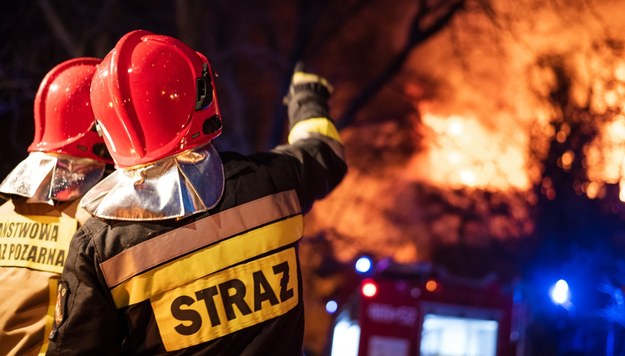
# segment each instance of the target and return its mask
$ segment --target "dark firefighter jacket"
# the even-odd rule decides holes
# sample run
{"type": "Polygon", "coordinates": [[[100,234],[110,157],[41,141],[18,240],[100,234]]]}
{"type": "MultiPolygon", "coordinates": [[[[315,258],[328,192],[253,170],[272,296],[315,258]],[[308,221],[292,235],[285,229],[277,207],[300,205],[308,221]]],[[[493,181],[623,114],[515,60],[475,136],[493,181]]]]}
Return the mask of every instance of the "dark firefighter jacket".
{"type": "MultiPolygon", "coordinates": [[[[41,203],[33,204],[24,203],[26,199],[19,197],[5,202],[0,209],[0,355],[35,355],[46,352],[48,335],[52,328],[57,285],[65,261],[72,236],[78,227],[76,218],[78,201],[57,204],[53,206],[41,203]]],[[[88,215],[84,210],[77,210],[88,215]]]]}
{"type": "Polygon", "coordinates": [[[50,337],[49,355],[189,354],[210,355],[300,355],[302,351],[304,320],[302,285],[298,254],[298,242],[303,234],[303,214],[310,209],[314,201],[325,196],[341,181],[347,170],[343,157],[343,146],[324,105],[314,100],[303,100],[299,107],[290,106],[291,132],[290,144],[279,146],[272,151],[246,156],[234,153],[220,153],[225,172],[225,189],[221,200],[214,209],[178,221],[136,222],[106,221],[90,218],[74,237],[59,289],[62,298],[57,305],[56,323],[50,337]]]}

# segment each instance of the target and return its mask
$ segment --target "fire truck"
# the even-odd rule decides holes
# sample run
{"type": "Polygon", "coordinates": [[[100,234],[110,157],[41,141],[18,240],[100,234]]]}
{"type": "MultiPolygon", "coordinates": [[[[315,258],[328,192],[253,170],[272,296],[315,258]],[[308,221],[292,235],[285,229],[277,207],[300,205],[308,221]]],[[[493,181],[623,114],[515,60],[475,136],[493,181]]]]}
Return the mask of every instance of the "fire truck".
{"type": "Polygon", "coordinates": [[[497,356],[518,354],[520,330],[513,290],[500,285],[494,276],[473,279],[451,275],[444,270],[427,263],[409,264],[400,264],[389,259],[378,262],[374,271],[361,279],[358,289],[336,310],[330,338],[329,353],[333,356],[353,356],[454,355],[497,356]]]}

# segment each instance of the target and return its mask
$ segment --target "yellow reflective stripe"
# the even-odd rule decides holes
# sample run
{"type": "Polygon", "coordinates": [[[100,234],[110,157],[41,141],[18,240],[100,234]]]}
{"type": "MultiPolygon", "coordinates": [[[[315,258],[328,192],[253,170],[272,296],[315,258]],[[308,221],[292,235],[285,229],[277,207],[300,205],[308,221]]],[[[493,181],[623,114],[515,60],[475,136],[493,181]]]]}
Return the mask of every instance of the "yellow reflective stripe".
{"type": "Polygon", "coordinates": [[[329,92],[333,92],[333,86],[324,78],[320,76],[310,73],[302,72],[297,72],[293,73],[292,80],[293,85],[309,83],[319,83],[323,84],[327,88],[329,92]]]}
{"type": "Polygon", "coordinates": [[[299,199],[295,190],[289,190],[260,198],[252,201],[201,219],[138,244],[101,263],[100,267],[109,288],[116,286],[130,278],[158,265],[199,249],[226,238],[274,221],[301,213],[299,199]]]}
{"type": "Polygon", "coordinates": [[[285,314],[299,303],[297,264],[295,249],[290,248],[280,252],[224,270],[154,297],[150,300],[164,347],[168,351],[173,351],[215,339],[285,314]]]}
{"type": "Polygon", "coordinates": [[[254,257],[260,254],[271,251],[298,241],[303,236],[303,215],[297,215],[290,218],[273,223],[223,241],[133,277],[125,282],[112,289],[111,293],[117,307],[120,308],[141,302],[166,291],[184,285],[207,275],[254,257]]]}
{"type": "Polygon", "coordinates": [[[49,278],[49,295],[48,299],[49,303],[45,319],[46,319],[44,333],[44,338],[42,348],[40,349],[39,356],[45,355],[48,347],[48,334],[49,336],[53,326],[55,309],[57,296],[57,290],[58,278],[49,278]]]}
{"type": "Polygon", "coordinates": [[[311,133],[317,133],[329,137],[338,142],[343,143],[338,132],[332,121],[324,117],[320,117],[318,118],[312,118],[300,121],[293,126],[289,133],[288,140],[291,144],[301,139],[309,137],[311,133]]]}
{"type": "Polygon", "coordinates": [[[78,226],[77,220],[65,215],[59,217],[40,215],[25,215],[9,214],[0,216],[0,266],[11,267],[25,267],[42,271],[61,274],[70,242],[78,226]]]}

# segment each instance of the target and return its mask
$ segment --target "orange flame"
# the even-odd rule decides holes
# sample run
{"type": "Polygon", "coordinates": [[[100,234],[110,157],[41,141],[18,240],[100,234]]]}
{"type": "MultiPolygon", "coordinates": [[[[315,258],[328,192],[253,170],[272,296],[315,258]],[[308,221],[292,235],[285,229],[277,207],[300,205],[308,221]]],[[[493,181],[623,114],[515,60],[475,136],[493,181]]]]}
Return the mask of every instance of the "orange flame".
{"type": "Polygon", "coordinates": [[[438,186],[465,187],[498,190],[517,189],[526,189],[531,185],[527,172],[527,157],[526,141],[520,136],[515,139],[511,138],[508,134],[488,129],[475,118],[457,116],[441,117],[428,112],[422,116],[424,128],[428,133],[424,135],[426,142],[424,152],[413,159],[411,164],[414,169],[407,169],[415,178],[427,181],[438,186]]]}

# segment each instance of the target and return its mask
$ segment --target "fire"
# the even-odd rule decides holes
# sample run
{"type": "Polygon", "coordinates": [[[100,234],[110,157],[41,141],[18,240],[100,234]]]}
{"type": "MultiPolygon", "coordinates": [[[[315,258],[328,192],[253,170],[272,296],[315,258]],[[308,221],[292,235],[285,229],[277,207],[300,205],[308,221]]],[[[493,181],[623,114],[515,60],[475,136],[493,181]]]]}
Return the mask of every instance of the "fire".
{"type": "Polygon", "coordinates": [[[445,117],[426,112],[422,118],[426,149],[412,159],[406,174],[414,178],[428,182],[436,186],[457,188],[464,187],[493,190],[503,190],[514,189],[521,190],[528,189],[530,185],[530,180],[527,174],[527,152],[526,139],[520,135],[515,138],[510,136],[509,132],[491,130],[475,117],[461,116],[454,115],[445,117]]]}
{"type": "MultiPolygon", "coordinates": [[[[484,232],[474,233],[477,244],[491,237],[507,238],[531,234],[532,227],[527,210],[536,200],[531,188],[550,199],[557,199],[556,192],[560,183],[545,175],[544,159],[557,152],[557,166],[547,168],[572,173],[581,165],[586,169],[586,178],[575,183],[575,191],[592,199],[605,197],[607,184],[620,184],[621,200],[625,200],[625,115],[611,115],[625,110],[625,45],[606,39],[605,27],[597,25],[597,18],[592,16],[578,17],[579,8],[564,6],[555,12],[548,7],[525,6],[528,2],[517,3],[498,0],[494,9],[506,20],[505,26],[492,27],[491,18],[462,17],[455,20],[453,26],[414,50],[393,87],[413,110],[411,121],[419,134],[415,136],[416,148],[410,157],[397,158],[404,150],[385,155],[381,152],[395,146],[378,144],[382,141],[400,140],[405,126],[391,124],[351,127],[341,133],[347,143],[348,162],[370,146],[372,159],[352,165],[344,181],[332,195],[318,204],[309,218],[307,228],[312,233],[330,231],[338,237],[332,240],[340,260],[348,260],[361,245],[382,255],[401,255],[406,260],[428,258],[430,243],[453,243],[461,233],[467,235],[477,230],[478,222],[461,230],[462,217],[442,210],[450,206],[459,210],[465,208],[464,202],[486,191],[510,206],[511,216],[489,216],[484,232]],[[568,104],[575,115],[586,109],[588,116],[579,116],[599,125],[590,127],[601,131],[593,144],[586,144],[582,152],[574,144],[578,127],[557,104],[568,104]],[[553,65],[561,63],[560,70],[572,80],[565,93],[554,92],[559,79],[553,65]],[[555,103],[552,94],[566,94],[566,100],[555,103]],[[350,139],[367,144],[349,146],[350,139]],[[553,146],[566,147],[562,152],[552,151],[553,146]],[[570,18],[575,18],[576,26],[570,26],[570,18]],[[457,199],[461,195],[470,197],[465,200],[457,199]],[[444,202],[429,199],[433,195],[444,202]]],[[[622,34],[625,22],[613,15],[621,12],[621,2],[610,1],[594,4],[605,25],[622,34]]]]}
{"type": "Polygon", "coordinates": [[[621,201],[625,202],[625,116],[619,114],[614,120],[604,126],[599,137],[587,150],[586,164],[588,171],[589,180],[599,187],[599,188],[586,189],[586,193],[589,198],[595,198],[600,196],[596,192],[604,183],[619,183],[619,197],[621,201]]]}
{"type": "MultiPolygon", "coordinates": [[[[532,181],[528,168],[528,141],[521,133],[515,137],[510,137],[510,132],[496,131],[488,128],[476,117],[452,115],[448,116],[440,116],[430,113],[424,113],[422,122],[425,133],[425,150],[412,159],[406,174],[411,177],[441,187],[486,189],[503,191],[513,189],[522,191],[530,188],[532,181]]],[[[582,190],[589,199],[602,198],[605,184],[619,184],[621,201],[625,202],[625,115],[618,115],[614,120],[602,126],[599,138],[585,149],[585,157],[578,157],[570,150],[563,153],[558,162],[558,166],[565,171],[570,170],[575,159],[583,159],[589,181],[583,184],[582,190]]],[[[565,141],[570,129],[566,124],[555,135],[556,140],[561,143],[565,141]]],[[[609,95],[604,100],[609,101],[609,95]]]]}

